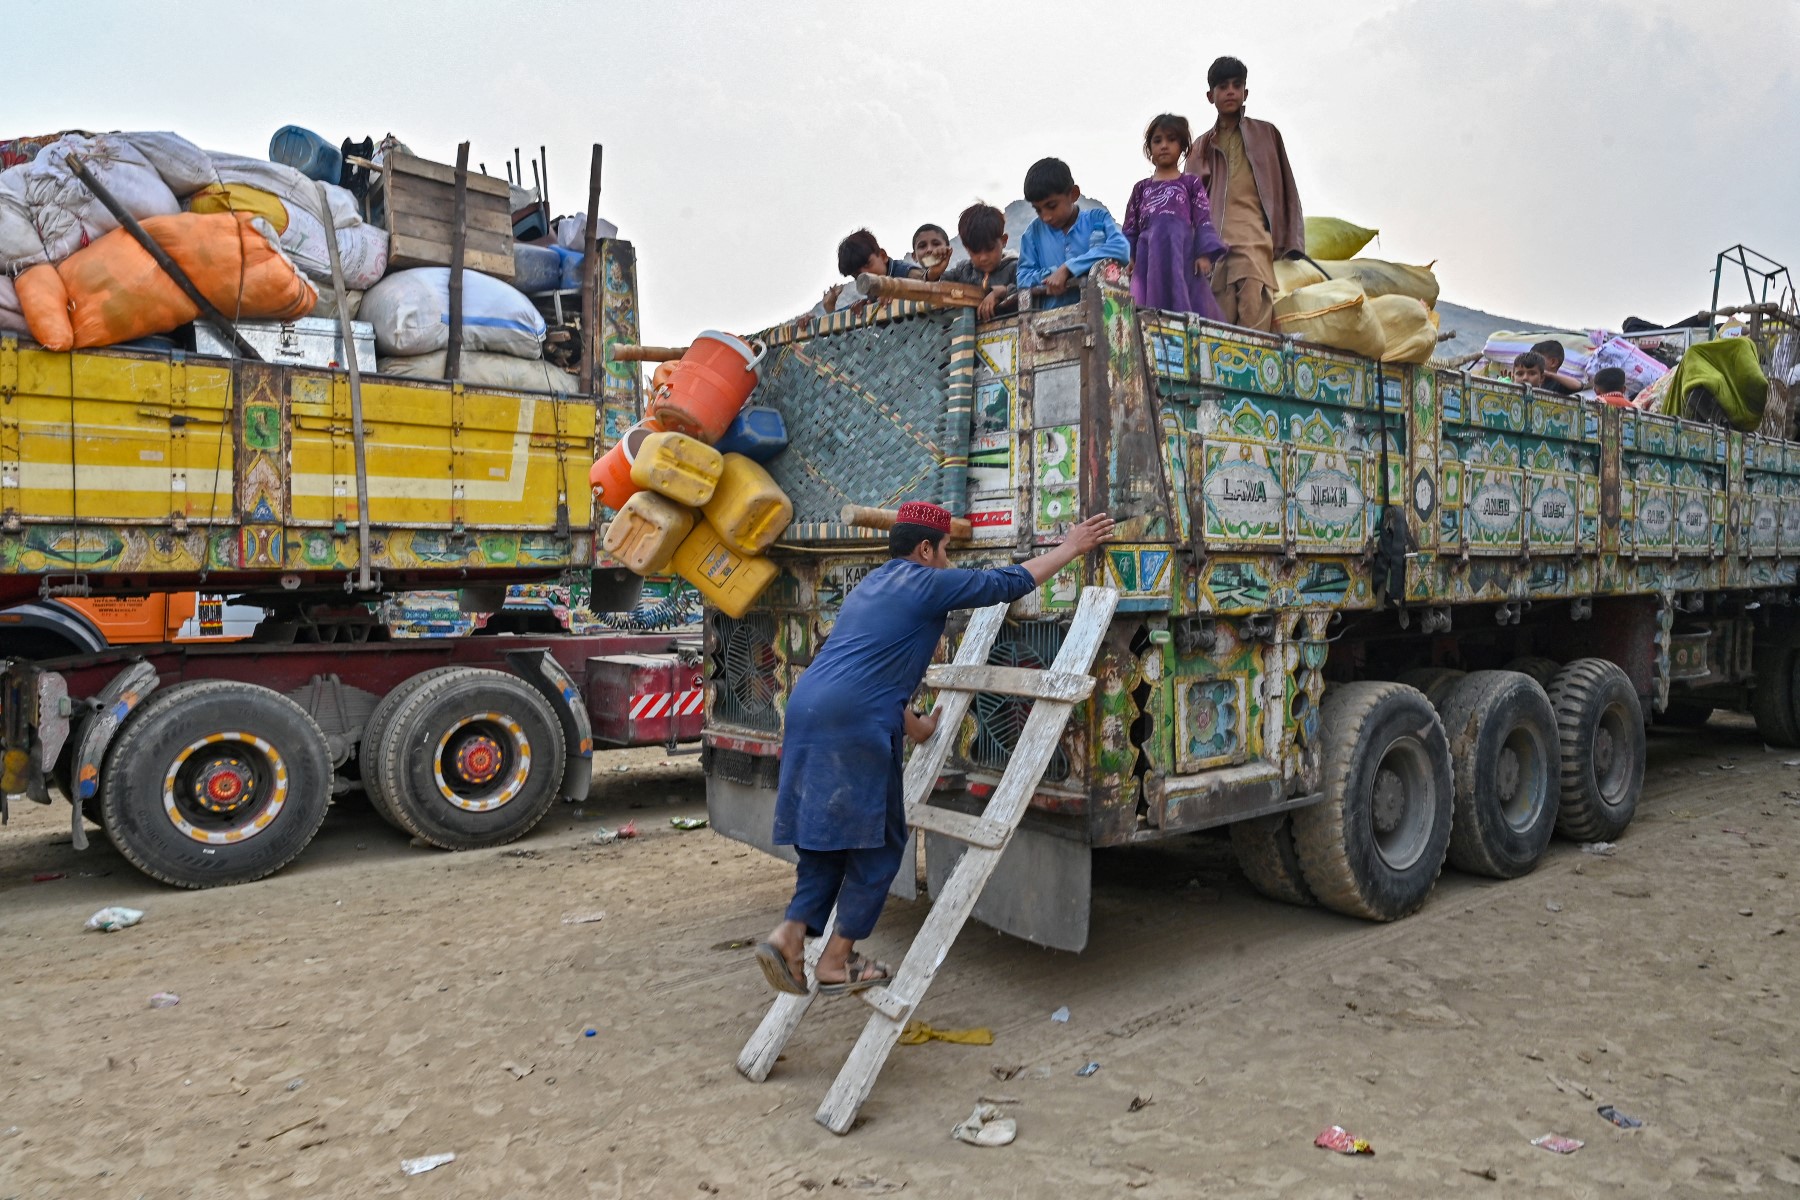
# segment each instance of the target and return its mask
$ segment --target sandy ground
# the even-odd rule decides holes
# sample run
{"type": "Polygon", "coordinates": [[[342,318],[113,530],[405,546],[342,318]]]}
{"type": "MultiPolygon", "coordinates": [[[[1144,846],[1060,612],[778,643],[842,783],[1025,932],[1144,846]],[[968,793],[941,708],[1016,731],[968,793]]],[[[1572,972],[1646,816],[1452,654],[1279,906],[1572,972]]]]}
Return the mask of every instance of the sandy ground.
{"type": "MultiPolygon", "coordinates": [[[[811,1119],[867,1010],[851,1000],[820,1004],[766,1084],[742,1081],[731,1062],[771,998],[745,943],[768,927],[787,894],[788,869],[709,832],[675,832],[669,817],[703,812],[695,760],[602,756],[595,800],[561,809],[520,846],[457,856],[417,848],[356,806],[337,811],[300,862],[264,883],[196,894],[151,885],[105,845],[74,854],[63,809],[26,808],[0,836],[0,1197],[574,1197],[1139,1196],[1326,1197],[1791,1195],[1800,1190],[1800,772],[1735,719],[1696,735],[1655,735],[1644,807],[1613,858],[1595,858],[1561,842],[1533,876],[1502,885],[1447,873],[1423,913],[1387,927],[1277,905],[1253,896],[1219,838],[1100,856],[1092,947],[1080,956],[1044,952],[971,925],[920,1013],[935,1026],[992,1026],[995,1045],[898,1047],[852,1135],[835,1138],[811,1119]],[[1021,1131],[1012,1147],[976,1150],[947,1136],[981,1095],[1003,1096],[1021,1131]],[[108,936],[81,930],[87,915],[111,902],[145,909],[142,926],[108,936]],[[1335,1122],[1374,1142],[1372,1159],[1313,1149],[1313,1135],[1335,1122]],[[645,837],[598,847],[591,833],[634,817],[645,837]],[[456,1162],[408,1179],[400,1160],[450,1150],[456,1162]],[[1645,1120],[1642,1131],[1620,1132],[1595,1114],[1604,1102],[1645,1120]],[[1529,1144],[1553,1131],[1588,1143],[1566,1158],[1529,1144]],[[148,996],[177,992],[179,1007],[151,1010],[148,996]],[[604,910],[603,921],[565,925],[564,915],[604,910]]],[[[922,907],[896,904],[873,941],[891,956],[919,923],[922,907]]]]}

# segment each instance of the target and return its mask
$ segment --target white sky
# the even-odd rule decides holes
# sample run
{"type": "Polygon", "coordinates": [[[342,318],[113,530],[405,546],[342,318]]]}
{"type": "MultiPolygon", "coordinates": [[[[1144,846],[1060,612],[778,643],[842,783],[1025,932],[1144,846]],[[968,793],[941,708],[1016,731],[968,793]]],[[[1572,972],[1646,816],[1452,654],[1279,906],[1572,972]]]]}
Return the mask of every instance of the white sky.
{"type": "Polygon", "coordinates": [[[948,227],[975,197],[1000,205],[1018,196],[1025,167],[1044,154],[1065,158],[1084,191],[1119,211],[1132,183],[1147,172],[1140,143],[1147,118],[1166,108],[1210,124],[1203,72],[1215,55],[1233,53],[1250,65],[1250,113],[1281,126],[1307,213],[1340,216],[1383,230],[1369,254],[1406,262],[1436,261],[1446,299],[1498,312],[1578,325],[1683,317],[1707,303],[1714,255],[1738,242],[1800,267],[1799,7],[1789,0],[1512,0],[1310,0],[1180,4],[1036,3],[554,3],[151,0],[14,4],[7,37],[6,137],[66,129],[172,129],[209,148],[264,155],[274,129],[295,122],[336,140],[394,132],[424,156],[450,161],[460,139],[497,175],[514,146],[549,146],[552,205],[559,214],[582,206],[592,141],[607,146],[602,213],[638,246],[645,341],[679,344],[703,327],[753,331],[806,308],[833,279],[836,240],[865,224],[896,252],[924,220],[948,227]]]}

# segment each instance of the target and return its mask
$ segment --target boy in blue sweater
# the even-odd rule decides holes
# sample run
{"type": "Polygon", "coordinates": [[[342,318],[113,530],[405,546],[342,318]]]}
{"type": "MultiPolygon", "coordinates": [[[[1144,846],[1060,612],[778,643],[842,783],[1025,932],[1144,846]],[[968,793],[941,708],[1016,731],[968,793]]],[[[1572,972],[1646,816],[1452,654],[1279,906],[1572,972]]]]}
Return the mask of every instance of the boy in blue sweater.
{"type": "Polygon", "coordinates": [[[1079,209],[1080,192],[1067,165],[1057,158],[1045,158],[1031,165],[1024,182],[1025,197],[1039,216],[1023,235],[1016,283],[1022,292],[1041,284],[1047,295],[1040,307],[1049,308],[1075,303],[1080,285],[1075,282],[1099,262],[1110,258],[1128,264],[1131,252],[1127,239],[1104,207],[1079,209]]]}

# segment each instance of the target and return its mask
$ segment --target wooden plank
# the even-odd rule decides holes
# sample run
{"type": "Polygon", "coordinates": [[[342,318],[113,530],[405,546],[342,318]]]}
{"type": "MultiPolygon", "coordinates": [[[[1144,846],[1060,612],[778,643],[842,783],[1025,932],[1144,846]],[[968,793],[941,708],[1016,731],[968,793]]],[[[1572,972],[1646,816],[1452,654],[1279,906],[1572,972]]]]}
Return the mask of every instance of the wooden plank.
{"type": "Polygon", "coordinates": [[[907,807],[906,819],[909,826],[955,839],[977,847],[995,849],[1003,847],[1009,839],[1012,826],[955,810],[921,805],[907,807]]]}
{"type": "MultiPolygon", "coordinates": [[[[448,267],[451,249],[448,244],[429,242],[395,236],[390,239],[389,265],[391,270],[422,266],[448,267]]],[[[511,254],[504,256],[471,248],[466,250],[464,258],[466,268],[506,280],[513,278],[514,264],[511,254]]]]}
{"type": "MultiPolygon", "coordinates": [[[[812,969],[835,927],[835,909],[822,935],[807,952],[809,993],[805,996],[779,995],[737,1058],[736,1067],[751,1082],[763,1082],[810,1006],[817,988],[812,969]]],[[[939,722],[932,739],[913,753],[906,770],[903,795],[917,803],[930,793],[954,744],[972,698],[969,693],[951,693],[938,704],[939,722]]],[[[984,664],[1004,623],[1008,605],[998,604],[979,611],[969,623],[954,660],[958,665],[984,664]]]]}
{"type": "MultiPolygon", "coordinates": [[[[389,232],[432,240],[448,242],[453,232],[454,196],[446,196],[443,206],[420,207],[410,206],[387,209],[387,219],[389,232]]],[[[488,211],[469,205],[467,231],[471,244],[488,244],[511,252],[513,241],[510,217],[504,213],[488,211]]]]}
{"type": "MultiPolygon", "coordinates": [[[[424,159],[412,154],[395,153],[384,160],[383,169],[384,186],[404,188],[409,176],[455,186],[455,169],[452,165],[424,159]]],[[[499,197],[510,205],[510,188],[505,180],[476,173],[469,176],[468,184],[471,191],[499,197]]]]}
{"type": "MultiPolygon", "coordinates": [[[[973,847],[962,855],[887,988],[906,1010],[897,1017],[882,1007],[870,1019],[816,1114],[814,1119],[837,1134],[847,1133],[916,1004],[930,986],[1004,850],[973,847]]],[[[987,808],[987,818],[1016,828],[1062,736],[1072,706],[1041,701],[1034,704],[1008,766],[987,808]]],[[[1088,672],[1117,605],[1118,593],[1113,588],[1085,588],[1069,633],[1052,667],[1063,673],[1088,672]]],[[[952,700],[968,693],[950,693],[952,700]]]]}
{"type": "Polygon", "coordinates": [[[1088,675],[1073,675],[1023,668],[987,665],[968,667],[942,665],[929,668],[924,681],[927,687],[942,690],[958,690],[1073,703],[1086,699],[1091,694],[1095,681],[1088,675]]]}

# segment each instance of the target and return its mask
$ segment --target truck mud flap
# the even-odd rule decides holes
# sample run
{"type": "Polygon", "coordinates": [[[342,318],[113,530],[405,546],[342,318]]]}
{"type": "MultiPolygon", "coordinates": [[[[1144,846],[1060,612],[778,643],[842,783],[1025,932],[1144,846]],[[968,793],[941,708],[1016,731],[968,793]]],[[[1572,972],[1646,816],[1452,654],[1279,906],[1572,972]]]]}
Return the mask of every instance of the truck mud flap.
{"type": "MultiPolygon", "coordinates": [[[[775,788],[723,778],[710,771],[705,778],[709,824],[715,832],[752,846],[789,863],[797,862],[793,847],[773,845],[772,836],[776,794],[775,788]]],[[[919,839],[916,831],[911,834],[898,872],[888,894],[897,899],[912,900],[917,898],[917,858],[919,839]]]]}
{"type": "MultiPolygon", "coordinates": [[[[1015,833],[973,910],[973,918],[1001,932],[1050,948],[1079,953],[1088,941],[1091,891],[1091,848],[1081,839],[1024,824],[1015,833]]],[[[939,893],[966,847],[963,842],[929,833],[924,840],[928,887],[933,896],[939,893]]]]}
{"type": "Polygon", "coordinates": [[[100,783],[100,768],[111,742],[127,718],[160,684],[159,674],[148,662],[139,661],[132,664],[110,681],[94,699],[92,713],[82,724],[69,767],[70,798],[74,809],[75,849],[84,849],[86,840],[81,823],[82,808],[97,797],[100,783]]]}
{"type": "Polygon", "coordinates": [[[593,744],[591,719],[581,695],[572,678],[547,649],[508,651],[505,657],[516,673],[544,695],[557,715],[563,731],[567,748],[567,758],[561,786],[563,799],[572,802],[584,801],[591,792],[593,744]]]}

